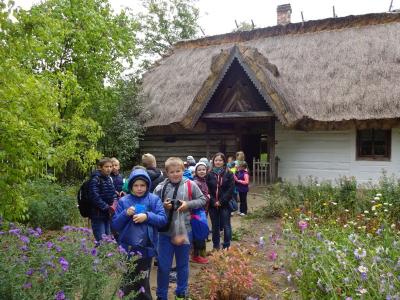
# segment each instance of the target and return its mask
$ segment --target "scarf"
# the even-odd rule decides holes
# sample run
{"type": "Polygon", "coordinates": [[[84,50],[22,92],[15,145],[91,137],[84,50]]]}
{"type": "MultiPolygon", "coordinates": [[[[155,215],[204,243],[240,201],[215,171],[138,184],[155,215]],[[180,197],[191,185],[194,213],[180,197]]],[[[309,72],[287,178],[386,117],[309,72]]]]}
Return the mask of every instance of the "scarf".
{"type": "Polygon", "coordinates": [[[206,182],[206,178],[205,177],[201,178],[197,176],[196,176],[194,180],[196,184],[197,184],[204,196],[208,199],[208,193],[209,195],[208,187],[206,182]]]}
{"type": "Polygon", "coordinates": [[[218,175],[222,173],[225,169],[224,167],[213,167],[212,171],[216,174],[218,175]]]}

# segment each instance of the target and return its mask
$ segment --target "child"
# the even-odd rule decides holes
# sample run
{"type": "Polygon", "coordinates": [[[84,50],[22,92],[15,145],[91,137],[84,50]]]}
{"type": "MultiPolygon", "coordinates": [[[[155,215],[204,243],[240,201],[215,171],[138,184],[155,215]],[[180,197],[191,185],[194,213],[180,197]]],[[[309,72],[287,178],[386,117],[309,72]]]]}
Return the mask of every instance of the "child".
{"type": "Polygon", "coordinates": [[[236,154],[236,162],[235,160],[236,167],[241,163],[239,162],[245,161],[245,155],[243,151],[238,151],[236,154]]]}
{"type": "MultiPolygon", "coordinates": [[[[208,187],[206,181],[207,169],[207,165],[203,162],[198,162],[195,167],[195,176],[194,181],[199,187],[201,191],[205,197],[207,202],[205,208],[208,212],[209,200],[209,196],[208,187]]],[[[193,239],[193,254],[192,261],[201,264],[208,264],[208,259],[200,255],[201,252],[205,254],[206,246],[206,240],[197,240],[193,239]]]]}
{"type": "Polygon", "coordinates": [[[247,168],[248,166],[246,162],[244,161],[240,161],[239,163],[238,170],[237,174],[234,176],[237,190],[238,190],[240,201],[240,215],[244,217],[247,213],[247,194],[249,190],[249,176],[247,168]]]}
{"type": "Polygon", "coordinates": [[[146,169],[147,173],[149,176],[152,182],[150,192],[153,192],[157,185],[163,181],[164,180],[164,176],[161,170],[156,167],[156,160],[155,156],[149,153],[147,153],[142,156],[142,164],[146,169]]]}
{"type": "Polygon", "coordinates": [[[224,240],[223,247],[224,249],[229,248],[232,236],[231,223],[231,212],[229,206],[229,201],[233,198],[234,184],[233,174],[227,169],[225,155],[222,153],[218,153],[214,155],[212,162],[213,167],[211,172],[207,175],[206,179],[210,196],[210,205],[209,210],[212,227],[213,250],[220,250],[220,230],[224,229],[224,240]]]}
{"type": "Polygon", "coordinates": [[[94,236],[98,243],[102,238],[102,235],[109,235],[111,230],[110,227],[110,216],[114,214],[114,210],[113,205],[114,201],[117,201],[117,194],[114,185],[110,176],[113,166],[110,158],[104,158],[99,161],[98,166],[99,169],[93,173],[89,185],[89,193],[92,204],[89,214],[89,218],[91,219],[91,223],[94,236]]]}
{"type": "Polygon", "coordinates": [[[124,183],[124,179],[123,178],[120,174],[119,172],[120,170],[120,162],[115,157],[111,158],[111,159],[113,167],[111,174],[112,175],[110,175],[113,181],[118,197],[122,197],[123,195],[122,188],[124,183]]]}
{"type": "Polygon", "coordinates": [[[141,252],[140,258],[135,261],[136,265],[135,269],[132,273],[127,275],[129,283],[123,289],[125,296],[132,291],[139,291],[140,287],[144,287],[144,292],[140,293],[135,299],[152,299],[149,280],[151,261],[156,254],[158,235],[157,228],[164,226],[167,222],[167,218],[161,201],[159,197],[149,192],[151,185],[151,181],[146,171],[141,169],[136,169],[130,175],[128,181],[129,194],[119,200],[112,222],[113,229],[119,233],[118,242],[128,253],[135,252],[141,252]],[[134,278],[141,274],[145,275],[141,278],[133,282],[134,278]]]}
{"type": "Polygon", "coordinates": [[[186,299],[187,293],[189,270],[190,234],[191,230],[190,225],[190,214],[189,210],[204,207],[206,200],[198,186],[192,182],[190,183],[192,194],[190,200],[188,191],[188,179],[183,178],[184,166],[183,162],[180,158],[172,157],[165,162],[166,173],[168,178],[158,185],[154,191],[155,194],[159,196],[164,203],[164,207],[168,218],[168,223],[163,232],[159,232],[158,262],[157,285],[157,299],[165,300],[168,299],[168,295],[169,275],[175,253],[177,276],[177,286],[175,291],[176,299],[186,299]],[[181,224],[187,233],[186,236],[175,235],[181,228],[177,228],[180,220],[183,220],[181,224]]]}

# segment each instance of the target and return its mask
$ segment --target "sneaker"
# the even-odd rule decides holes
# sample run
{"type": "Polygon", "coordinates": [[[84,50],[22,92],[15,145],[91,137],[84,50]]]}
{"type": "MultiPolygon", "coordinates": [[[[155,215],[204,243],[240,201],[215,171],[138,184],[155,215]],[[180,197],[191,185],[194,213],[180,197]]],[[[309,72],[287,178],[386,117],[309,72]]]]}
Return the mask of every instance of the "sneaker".
{"type": "Polygon", "coordinates": [[[169,275],[169,281],[170,283],[174,283],[177,282],[177,272],[175,271],[171,271],[169,275]]]}
{"type": "Polygon", "coordinates": [[[208,259],[200,256],[196,256],[192,257],[192,262],[200,264],[207,264],[209,262],[208,259]]]}
{"type": "Polygon", "coordinates": [[[241,213],[238,215],[242,216],[246,216],[246,214],[245,213],[241,213]]]}

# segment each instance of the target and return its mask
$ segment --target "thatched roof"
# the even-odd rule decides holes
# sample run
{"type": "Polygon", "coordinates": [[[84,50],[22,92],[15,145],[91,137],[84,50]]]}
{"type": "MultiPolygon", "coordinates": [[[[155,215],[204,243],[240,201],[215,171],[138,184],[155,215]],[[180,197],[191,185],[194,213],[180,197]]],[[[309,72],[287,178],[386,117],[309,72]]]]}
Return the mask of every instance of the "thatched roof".
{"type": "Polygon", "coordinates": [[[225,34],[176,44],[169,55],[158,62],[154,68],[145,74],[143,87],[145,94],[149,97],[147,107],[153,117],[145,124],[149,127],[179,123],[186,127],[194,126],[232,61],[236,57],[250,78],[279,119],[285,126],[294,126],[302,120],[313,120],[323,122],[333,122],[351,120],[384,119],[400,118],[400,14],[370,14],[368,15],[329,19],[271,27],[244,32],[225,34]]]}

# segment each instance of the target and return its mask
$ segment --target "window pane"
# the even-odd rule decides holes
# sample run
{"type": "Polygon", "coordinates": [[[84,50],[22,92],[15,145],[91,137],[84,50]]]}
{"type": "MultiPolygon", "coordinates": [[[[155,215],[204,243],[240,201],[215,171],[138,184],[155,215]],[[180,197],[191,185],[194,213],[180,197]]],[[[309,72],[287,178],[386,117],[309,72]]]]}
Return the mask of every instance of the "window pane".
{"type": "Polygon", "coordinates": [[[360,152],[362,152],[358,155],[366,156],[369,155],[373,155],[372,145],[373,145],[372,141],[360,141],[360,152]]]}
{"type": "Polygon", "coordinates": [[[383,142],[378,141],[380,142],[375,142],[374,145],[374,153],[375,151],[374,155],[378,155],[382,156],[386,155],[386,146],[385,148],[386,143],[382,141],[383,142]]]}

